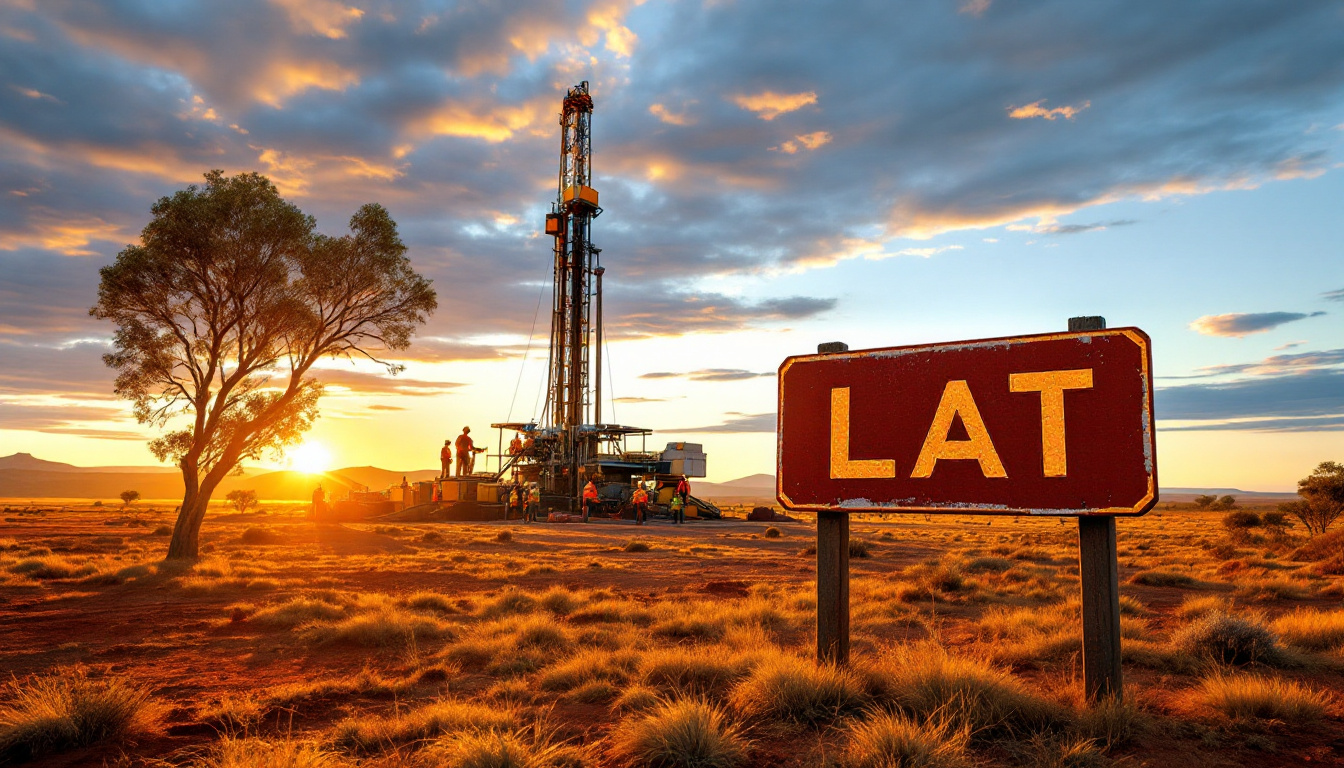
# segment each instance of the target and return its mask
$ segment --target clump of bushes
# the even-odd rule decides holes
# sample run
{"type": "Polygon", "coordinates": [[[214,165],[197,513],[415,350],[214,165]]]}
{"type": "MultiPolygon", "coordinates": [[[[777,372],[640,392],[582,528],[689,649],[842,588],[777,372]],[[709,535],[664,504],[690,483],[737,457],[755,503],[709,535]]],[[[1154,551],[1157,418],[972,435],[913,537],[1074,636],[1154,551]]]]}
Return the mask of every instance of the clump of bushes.
{"type": "Polygon", "coordinates": [[[513,541],[513,536],[510,530],[500,530],[495,536],[493,540],[499,543],[509,543],[513,541]]]}
{"type": "Polygon", "coordinates": [[[1228,513],[1222,520],[1222,525],[1230,532],[1237,533],[1262,526],[1263,522],[1260,516],[1254,512],[1243,510],[1239,510],[1228,513]]]}
{"type": "Polygon", "coordinates": [[[852,558],[867,558],[871,557],[871,546],[867,541],[860,539],[851,539],[849,543],[849,556],[852,558]]]}
{"type": "Polygon", "coordinates": [[[748,677],[736,686],[731,696],[731,702],[734,708],[748,715],[788,721],[811,727],[827,725],[860,711],[869,701],[859,681],[851,672],[831,666],[820,666],[796,657],[778,655],[769,658],[754,668],[748,677]]]}
{"type": "Polygon", "coordinates": [[[677,768],[683,766],[695,766],[699,768],[735,768],[746,761],[749,743],[736,726],[731,724],[723,711],[705,701],[696,699],[678,699],[664,702],[624,721],[613,734],[613,753],[633,764],[655,768],[677,768]]]}
{"type": "Polygon", "coordinates": [[[1173,635],[1171,644],[1177,649],[1197,657],[1231,665],[1263,664],[1277,666],[1286,663],[1287,659],[1276,635],[1255,618],[1231,615],[1218,609],[1203,615],[1173,635]]]}
{"type": "Polygon", "coordinates": [[[257,526],[250,526],[244,530],[240,537],[240,541],[244,544],[249,545],[268,545],[283,543],[283,538],[268,528],[257,526]]]}
{"type": "Polygon", "coordinates": [[[772,526],[765,528],[764,534],[765,538],[779,538],[782,534],[779,528],[772,526]]]}
{"type": "Polygon", "coordinates": [[[3,693],[3,702],[0,706],[0,759],[10,755],[21,760],[46,753],[88,745],[111,739],[132,737],[155,732],[161,724],[167,708],[151,696],[146,688],[122,677],[93,678],[81,667],[57,670],[54,674],[11,681],[3,693]]]}
{"type": "Polygon", "coordinates": [[[919,721],[897,713],[884,712],[851,727],[839,763],[842,768],[961,768],[973,765],[966,752],[970,736],[969,728],[955,727],[944,721],[919,721]]]}
{"type": "Polygon", "coordinates": [[[623,551],[629,553],[640,553],[650,551],[651,547],[647,542],[637,540],[633,540],[626,543],[623,548],[623,551]]]}
{"type": "Polygon", "coordinates": [[[1326,694],[1291,681],[1254,675],[1213,675],[1201,683],[1200,692],[1207,705],[1234,719],[1253,719],[1278,720],[1290,725],[1299,725],[1320,719],[1325,713],[1330,700],[1326,694]]]}

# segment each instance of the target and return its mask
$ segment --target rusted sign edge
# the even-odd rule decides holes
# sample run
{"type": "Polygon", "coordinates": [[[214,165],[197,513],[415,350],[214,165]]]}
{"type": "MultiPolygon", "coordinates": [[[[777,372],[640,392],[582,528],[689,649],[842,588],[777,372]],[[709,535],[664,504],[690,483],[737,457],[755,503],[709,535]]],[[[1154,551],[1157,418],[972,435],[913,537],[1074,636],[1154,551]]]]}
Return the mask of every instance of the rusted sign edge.
{"type": "Polygon", "coordinates": [[[1062,516],[1140,516],[1151,510],[1159,500],[1153,399],[1151,339],[1138,327],[1121,327],[1112,329],[1039,334],[828,353],[789,356],[777,368],[777,430],[776,496],[781,505],[791,511],[839,511],[852,512],[998,515],[1062,516]],[[1006,346],[1023,343],[1117,335],[1126,337],[1141,349],[1141,382],[1143,390],[1142,423],[1147,489],[1146,494],[1131,507],[1072,509],[1049,508],[1037,509],[1001,505],[949,504],[938,506],[901,506],[891,503],[865,506],[862,499],[831,505],[797,504],[784,492],[782,467],[783,449],[782,430],[784,414],[784,376],[794,363],[824,360],[828,361],[876,357],[880,358],[897,357],[929,351],[944,351],[1006,346]]]}

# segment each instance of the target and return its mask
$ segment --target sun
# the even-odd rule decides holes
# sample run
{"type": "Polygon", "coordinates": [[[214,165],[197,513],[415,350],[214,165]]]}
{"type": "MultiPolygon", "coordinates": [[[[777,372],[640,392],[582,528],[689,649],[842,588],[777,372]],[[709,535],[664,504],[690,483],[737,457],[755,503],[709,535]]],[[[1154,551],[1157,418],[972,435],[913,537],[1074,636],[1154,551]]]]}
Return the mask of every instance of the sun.
{"type": "Polygon", "coordinates": [[[331,461],[331,455],[324,445],[314,442],[306,442],[287,453],[288,462],[293,470],[309,474],[321,474],[329,469],[331,461]]]}

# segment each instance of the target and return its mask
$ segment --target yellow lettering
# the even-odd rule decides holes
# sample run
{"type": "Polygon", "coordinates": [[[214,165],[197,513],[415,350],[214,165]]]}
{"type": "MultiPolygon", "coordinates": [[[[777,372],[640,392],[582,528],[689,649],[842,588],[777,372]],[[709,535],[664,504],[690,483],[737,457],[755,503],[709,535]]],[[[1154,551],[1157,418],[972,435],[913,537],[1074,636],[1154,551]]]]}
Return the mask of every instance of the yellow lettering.
{"type": "Polygon", "coordinates": [[[1093,369],[1075,369],[1011,374],[1009,378],[1010,390],[1015,393],[1028,392],[1039,392],[1041,401],[1041,416],[1043,463],[1044,475],[1048,477],[1062,477],[1067,475],[1064,403],[1064,391],[1070,389],[1090,389],[1093,385],[1093,369]]]}
{"type": "Polygon", "coordinates": [[[977,459],[984,477],[1003,478],[1007,475],[965,380],[953,380],[946,384],[931,425],[911,475],[912,478],[930,478],[938,459],[977,459]],[[962,441],[949,441],[947,437],[953,420],[959,414],[970,439],[962,441]]]}
{"type": "Polygon", "coordinates": [[[850,460],[850,388],[832,388],[831,393],[830,463],[830,475],[832,479],[877,478],[895,478],[895,460],[870,459],[850,460]]]}

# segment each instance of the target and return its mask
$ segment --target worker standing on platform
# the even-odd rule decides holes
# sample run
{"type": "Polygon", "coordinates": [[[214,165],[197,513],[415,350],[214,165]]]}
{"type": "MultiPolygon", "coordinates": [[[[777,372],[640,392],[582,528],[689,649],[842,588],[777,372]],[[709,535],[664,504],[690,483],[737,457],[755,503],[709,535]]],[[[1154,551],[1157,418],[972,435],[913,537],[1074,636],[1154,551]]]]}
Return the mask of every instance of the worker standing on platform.
{"type": "Polygon", "coordinates": [[[523,448],[523,442],[520,433],[516,433],[509,445],[509,452],[510,456],[517,456],[522,454],[523,448]]]}
{"type": "Polygon", "coordinates": [[[642,484],[637,484],[632,495],[632,501],[635,511],[635,520],[637,525],[643,525],[647,515],[648,503],[648,495],[642,484]]]}
{"type": "Polygon", "coordinates": [[[471,474],[474,470],[474,456],[485,449],[477,449],[474,445],[474,441],[470,436],[470,426],[463,428],[462,434],[457,437],[455,445],[457,453],[457,474],[460,478],[471,474]]]}
{"type": "Polygon", "coordinates": [[[532,482],[528,495],[526,519],[527,522],[536,522],[540,508],[541,497],[538,485],[532,482]]]}
{"type": "Polygon", "coordinates": [[[680,500],[680,505],[677,511],[677,516],[676,523],[684,523],[684,511],[689,500],[690,488],[688,480],[686,476],[682,475],[676,487],[675,494],[680,500]]]}
{"type": "Polygon", "coordinates": [[[582,496],[582,514],[584,523],[589,520],[590,512],[590,507],[596,505],[598,501],[598,494],[597,489],[593,481],[589,480],[583,489],[582,496]]]}
{"type": "Polygon", "coordinates": [[[452,449],[450,440],[445,440],[440,452],[441,464],[441,479],[445,479],[451,476],[452,462],[452,449]]]}

